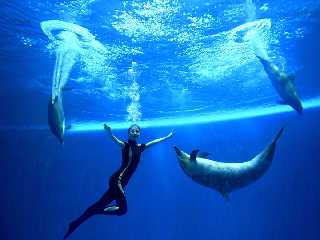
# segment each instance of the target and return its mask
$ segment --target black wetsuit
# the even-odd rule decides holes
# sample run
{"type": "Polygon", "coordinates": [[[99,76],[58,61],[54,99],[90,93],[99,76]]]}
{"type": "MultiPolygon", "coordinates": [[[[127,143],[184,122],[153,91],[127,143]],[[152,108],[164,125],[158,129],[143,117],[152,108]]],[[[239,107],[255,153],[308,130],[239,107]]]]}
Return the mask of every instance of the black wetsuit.
{"type": "Polygon", "coordinates": [[[123,189],[128,183],[128,182],[135,171],[140,161],[140,157],[145,148],[145,144],[138,145],[136,142],[129,140],[125,145],[122,150],[122,163],[119,169],[110,177],[109,182],[109,188],[100,199],[87,209],[79,218],[72,222],[69,226],[68,232],[65,234],[64,239],[65,239],[81,224],[85,221],[92,216],[96,214],[113,215],[117,215],[119,216],[125,214],[127,211],[127,202],[124,193],[123,189]],[[104,209],[107,207],[112,207],[108,204],[115,200],[116,201],[115,210],[111,211],[105,211],[104,209]]]}

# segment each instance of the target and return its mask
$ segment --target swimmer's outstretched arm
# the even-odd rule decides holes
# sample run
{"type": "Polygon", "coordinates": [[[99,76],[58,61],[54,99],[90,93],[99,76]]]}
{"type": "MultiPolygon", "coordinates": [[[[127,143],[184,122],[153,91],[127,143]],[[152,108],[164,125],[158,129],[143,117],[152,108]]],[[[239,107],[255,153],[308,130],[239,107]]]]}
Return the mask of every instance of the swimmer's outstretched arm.
{"type": "Polygon", "coordinates": [[[173,129],[167,136],[160,138],[154,140],[147,143],[146,143],[145,147],[146,145],[146,149],[147,148],[155,144],[163,141],[173,136],[174,132],[173,129]]]}
{"type": "Polygon", "coordinates": [[[112,132],[111,127],[106,124],[104,124],[104,129],[108,132],[111,137],[113,141],[120,145],[121,147],[125,147],[123,146],[125,145],[123,141],[119,140],[112,132]]]}

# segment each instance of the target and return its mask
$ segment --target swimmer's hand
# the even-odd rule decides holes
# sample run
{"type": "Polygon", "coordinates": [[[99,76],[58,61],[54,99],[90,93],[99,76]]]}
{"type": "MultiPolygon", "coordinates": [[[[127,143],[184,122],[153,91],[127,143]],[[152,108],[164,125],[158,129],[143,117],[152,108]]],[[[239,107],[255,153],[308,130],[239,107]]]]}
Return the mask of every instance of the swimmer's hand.
{"type": "Polygon", "coordinates": [[[112,131],[111,127],[106,124],[104,124],[104,130],[108,132],[110,137],[111,137],[113,141],[120,145],[122,147],[126,146],[125,145],[124,142],[118,139],[112,132],[112,131]]]}

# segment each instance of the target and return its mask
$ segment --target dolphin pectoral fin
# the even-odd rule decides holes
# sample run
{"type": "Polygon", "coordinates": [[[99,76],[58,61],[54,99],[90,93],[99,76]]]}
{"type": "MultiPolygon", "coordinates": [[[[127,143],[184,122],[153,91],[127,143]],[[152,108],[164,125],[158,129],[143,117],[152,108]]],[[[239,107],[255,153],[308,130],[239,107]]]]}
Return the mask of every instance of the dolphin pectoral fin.
{"type": "Polygon", "coordinates": [[[63,87],[63,89],[61,89],[65,92],[66,91],[71,91],[75,88],[69,87],[63,87]]]}
{"type": "Polygon", "coordinates": [[[207,152],[202,152],[198,154],[198,157],[202,158],[206,158],[211,154],[207,152]]]}
{"type": "Polygon", "coordinates": [[[295,82],[295,76],[296,75],[292,74],[288,76],[288,79],[293,82],[295,82]]]}
{"type": "Polygon", "coordinates": [[[225,200],[227,201],[231,200],[230,199],[229,193],[225,192],[223,192],[221,191],[220,193],[225,200]]]}

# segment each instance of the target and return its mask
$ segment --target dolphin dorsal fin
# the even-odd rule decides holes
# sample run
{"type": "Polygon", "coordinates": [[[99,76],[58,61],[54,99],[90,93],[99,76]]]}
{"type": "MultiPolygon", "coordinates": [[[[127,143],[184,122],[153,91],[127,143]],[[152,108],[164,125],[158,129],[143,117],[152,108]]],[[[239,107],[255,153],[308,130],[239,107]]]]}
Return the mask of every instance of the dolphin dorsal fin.
{"type": "Polygon", "coordinates": [[[72,91],[74,89],[71,87],[63,87],[62,90],[64,92],[68,91],[72,91]]]}
{"type": "Polygon", "coordinates": [[[193,150],[190,154],[190,159],[191,161],[195,161],[199,151],[199,149],[197,149],[193,150]]]}

